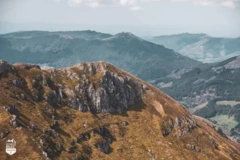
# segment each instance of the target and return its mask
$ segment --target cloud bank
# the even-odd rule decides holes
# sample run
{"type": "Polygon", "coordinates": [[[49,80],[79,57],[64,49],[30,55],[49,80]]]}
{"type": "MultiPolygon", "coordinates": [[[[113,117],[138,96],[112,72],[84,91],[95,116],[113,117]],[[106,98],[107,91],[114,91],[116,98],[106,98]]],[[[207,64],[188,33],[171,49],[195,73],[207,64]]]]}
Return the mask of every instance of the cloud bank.
{"type": "MultiPolygon", "coordinates": [[[[78,7],[84,5],[82,6],[87,6],[91,8],[96,8],[105,6],[118,5],[124,7],[126,7],[133,11],[141,11],[145,9],[139,5],[144,3],[159,2],[164,0],[55,0],[55,1],[60,3],[61,2],[67,3],[69,7],[78,7]]],[[[235,8],[240,4],[240,0],[167,0],[167,1],[183,3],[184,2],[189,2],[195,5],[206,6],[211,6],[216,5],[225,7],[230,8],[235,8]]]]}

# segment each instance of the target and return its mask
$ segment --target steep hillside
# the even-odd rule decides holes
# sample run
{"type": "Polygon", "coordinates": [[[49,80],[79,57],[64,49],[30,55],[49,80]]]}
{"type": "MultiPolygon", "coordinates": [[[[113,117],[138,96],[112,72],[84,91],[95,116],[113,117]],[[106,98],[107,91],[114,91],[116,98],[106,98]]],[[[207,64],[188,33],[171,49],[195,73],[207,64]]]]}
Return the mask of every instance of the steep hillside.
{"type": "Polygon", "coordinates": [[[172,49],[179,53],[183,55],[199,61],[211,63],[214,62],[219,62],[235,56],[240,55],[240,38],[218,38],[209,36],[205,34],[194,34],[185,33],[181,34],[165,36],[160,36],[150,39],[150,41],[154,42],[154,43],[163,45],[168,48],[172,49]]]}
{"type": "Polygon", "coordinates": [[[201,116],[209,119],[221,127],[227,135],[231,136],[240,142],[240,118],[239,120],[240,112],[240,55],[219,63],[208,65],[199,68],[178,70],[170,74],[165,78],[159,79],[155,81],[152,81],[152,83],[185,105],[191,112],[201,116]]]}
{"type": "Polygon", "coordinates": [[[151,43],[141,39],[130,33],[120,33],[116,35],[112,35],[104,34],[92,31],[59,32],[49,32],[34,31],[30,32],[22,32],[12,33],[0,36],[0,59],[4,59],[12,63],[21,62],[38,64],[46,66],[51,66],[57,68],[59,68],[71,66],[79,62],[106,61],[111,63],[127,71],[136,76],[145,80],[153,79],[165,76],[174,70],[186,67],[196,66],[199,62],[190,59],[162,46],[151,43]]]}
{"type": "Polygon", "coordinates": [[[7,139],[15,138],[17,145],[17,153],[11,156],[7,155],[4,147],[0,147],[0,159],[47,159],[74,159],[78,160],[99,159],[117,160],[122,159],[130,160],[149,159],[179,159],[188,160],[197,159],[201,160],[208,159],[240,159],[240,145],[230,140],[210,123],[203,119],[193,116],[181,105],[168,96],[152,86],[141,80],[105,62],[81,63],[69,68],[42,70],[36,65],[30,65],[18,63],[11,65],[4,61],[0,61],[0,88],[1,92],[0,101],[0,146],[4,146],[7,139]]]}

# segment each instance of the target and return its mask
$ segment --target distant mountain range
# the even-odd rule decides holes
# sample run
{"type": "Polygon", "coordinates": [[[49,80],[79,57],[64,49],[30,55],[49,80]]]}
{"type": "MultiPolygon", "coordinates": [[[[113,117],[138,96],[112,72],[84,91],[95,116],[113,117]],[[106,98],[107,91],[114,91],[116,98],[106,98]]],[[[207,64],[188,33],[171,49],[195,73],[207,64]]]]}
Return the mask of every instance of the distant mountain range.
{"type": "Polygon", "coordinates": [[[145,80],[150,80],[165,76],[174,70],[198,65],[200,62],[193,60],[161,45],[158,45],[144,40],[130,33],[120,33],[115,35],[105,34],[93,31],[80,31],[58,32],[32,31],[20,32],[5,34],[0,36],[0,59],[4,59],[12,63],[20,62],[49,65],[56,68],[60,68],[70,66],[80,62],[105,61],[113,64],[145,80]]]}
{"type": "Polygon", "coordinates": [[[184,33],[182,34],[171,35],[163,36],[159,36],[151,38],[148,39],[148,40],[157,44],[159,44],[163,45],[168,48],[172,49],[177,52],[183,55],[199,61],[210,63],[215,62],[219,62],[235,56],[240,55],[240,37],[238,38],[222,38],[212,37],[208,35],[204,34],[194,34],[184,33]]]}
{"type": "MultiPolygon", "coordinates": [[[[105,61],[111,63],[128,72],[153,84],[183,104],[193,113],[209,119],[216,123],[223,128],[225,133],[240,141],[240,112],[239,107],[240,103],[240,76],[239,57],[233,57],[222,62],[203,64],[199,61],[193,60],[161,45],[155,44],[142,39],[130,33],[121,33],[114,35],[106,34],[93,31],[45,32],[47,31],[29,31],[27,32],[19,32],[0,35],[0,59],[4,59],[12,63],[21,62],[38,64],[44,67],[49,67],[61,68],[71,66],[79,62],[105,61]]],[[[216,61],[227,58],[239,53],[237,49],[240,45],[238,39],[232,39],[218,40],[210,37],[204,34],[183,34],[179,35],[175,35],[175,40],[169,41],[169,46],[164,45],[171,48],[176,47],[178,50],[185,45],[192,45],[204,39],[208,39],[204,44],[205,48],[216,51],[223,42],[229,40],[229,43],[224,43],[225,49],[228,48],[230,54],[223,56],[217,59],[217,55],[211,57],[211,61],[216,61]]],[[[194,50],[190,53],[200,54],[194,50]]],[[[170,39],[174,37],[168,36],[164,36],[170,39]]],[[[204,55],[209,58],[209,53],[204,55]]]]}
{"type": "Polygon", "coordinates": [[[193,113],[200,116],[207,118],[212,121],[216,123],[224,129],[224,132],[236,139],[240,142],[240,56],[234,57],[219,63],[205,65],[197,67],[198,68],[176,70],[176,71],[163,78],[152,81],[152,85],[153,84],[183,104],[193,113]]]}

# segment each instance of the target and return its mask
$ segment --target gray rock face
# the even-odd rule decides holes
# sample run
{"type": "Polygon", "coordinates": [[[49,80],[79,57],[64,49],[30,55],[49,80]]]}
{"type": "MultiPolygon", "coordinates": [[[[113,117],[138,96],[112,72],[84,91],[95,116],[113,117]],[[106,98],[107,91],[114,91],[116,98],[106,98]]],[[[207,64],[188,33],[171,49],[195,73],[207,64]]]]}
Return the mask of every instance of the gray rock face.
{"type": "Polygon", "coordinates": [[[111,151],[111,149],[109,143],[105,140],[104,140],[100,142],[95,144],[95,148],[96,147],[102,152],[106,154],[110,153],[111,151]]]}
{"type": "Polygon", "coordinates": [[[16,128],[17,127],[19,126],[18,119],[17,121],[17,116],[13,115],[13,117],[10,121],[10,125],[16,128]]]}
{"type": "Polygon", "coordinates": [[[6,128],[4,131],[0,133],[0,139],[2,139],[6,137],[8,134],[9,132],[6,128]]]}
{"type": "Polygon", "coordinates": [[[0,76],[8,71],[14,70],[13,69],[12,65],[8,64],[6,61],[2,60],[0,60],[0,76]]]}
{"type": "Polygon", "coordinates": [[[10,113],[10,114],[14,114],[16,111],[16,106],[15,105],[11,105],[9,106],[3,106],[3,109],[6,109],[4,110],[10,113]]]}
{"type": "Polygon", "coordinates": [[[140,84],[127,76],[120,76],[116,73],[109,71],[109,67],[113,67],[111,65],[101,62],[95,63],[81,63],[75,66],[75,71],[83,74],[82,75],[72,74],[70,69],[64,69],[65,73],[67,73],[68,77],[73,80],[80,80],[81,82],[74,87],[75,91],[68,88],[64,89],[65,93],[71,97],[69,101],[69,106],[78,110],[83,111],[104,112],[111,113],[115,112],[119,113],[123,113],[129,106],[137,104],[141,101],[140,97],[148,87],[140,84]],[[94,77],[91,83],[91,78],[87,78],[86,75],[94,77]],[[76,95],[83,95],[83,97],[79,97],[76,95]]]}
{"type": "Polygon", "coordinates": [[[94,107],[93,109],[98,112],[116,112],[121,113],[125,111],[128,107],[135,104],[139,102],[138,93],[135,88],[136,88],[136,84],[128,78],[124,79],[107,71],[108,72],[105,72],[101,80],[102,87],[96,90],[93,86],[90,86],[86,92],[85,92],[94,107]]]}
{"type": "Polygon", "coordinates": [[[202,150],[200,148],[194,145],[188,144],[186,144],[186,146],[187,148],[196,152],[200,152],[202,150]]]}
{"type": "Polygon", "coordinates": [[[211,137],[209,137],[211,143],[214,149],[218,149],[218,145],[215,140],[211,137]]]}
{"type": "Polygon", "coordinates": [[[24,85],[24,81],[20,79],[15,79],[12,81],[13,85],[15,85],[17,87],[22,87],[24,85]]]}
{"type": "Polygon", "coordinates": [[[55,103],[59,103],[61,101],[61,97],[54,91],[50,92],[49,91],[45,97],[46,101],[55,103]]]}
{"type": "Polygon", "coordinates": [[[175,123],[173,119],[169,117],[163,121],[161,125],[162,135],[165,136],[169,135],[173,130],[176,137],[180,137],[185,135],[193,130],[197,127],[197,125],[193,118],[184,116],[181,117],[177,117],[175,120],[175,123]]]}

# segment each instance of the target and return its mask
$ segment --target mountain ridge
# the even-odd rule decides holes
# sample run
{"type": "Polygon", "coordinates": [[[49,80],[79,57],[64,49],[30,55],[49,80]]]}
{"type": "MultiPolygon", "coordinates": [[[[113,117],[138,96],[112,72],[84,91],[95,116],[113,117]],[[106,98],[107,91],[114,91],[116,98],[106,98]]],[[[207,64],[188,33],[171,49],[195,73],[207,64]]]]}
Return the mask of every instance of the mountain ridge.
{"type": "Polygon", "coordinates": [[[0,122],[0,145],[5,144],[5,140],[9,138],[14,138],[17,143],[17,153],[11,156],[7,156],[2,146],[0,149],[0,159],[21,159],[25,158],[34,159],[58,159],[62,157],[69,159],[82,159],[87,160],[99,158],[108,160],[113,159],[157,159],[161,158],[192,159],[210,159],[214,158],[225,159],[236,159],[240,158],[240,145],[232,141],[219,133],[215,127],[201,119],[192,115],[180,104],[167,95],[151,85],[108,63],[103,62],[85,63],[81,63],[69,68],[41,70],[39,66],[19,63],[11,65],[4,61],[0,61],[0,87],[1,91],[4,96],[0,96],[0,109],[1,113],[0,122]]]}
{"type": "Polygon", "coordinates": [[[239,142],[239,137],[240,137],[238,133],[239,129],[239,106],[240,102],[239,95],[240,97],[239,91],[240,83],[239,85],[240,61],[240,56],[237,56],[218,63],[210,64],[203,66],[199,66],[195,68],[191,69],[186,69],[178,70],[170,74],[164,78],[153,81],[152,80],[152,84],[164,91],[183,104],[193,113],[203,117],[207,118],[221,127],[226,134],[234,139],[239,142]],[[217,121],[216,118],[221,118],[217,121]],[[227,122],[231,118],[233,119],[227,122]]]}
{"type": "Polygon", "coordinates": [[[151,42],[146,41],[132,34],[123,32],[115,35],[107,36],[104,34],[94,32],[94,35],[90,35],[85,32],[87,38],[69,38],[66,34],[64,38],[59,35],[40,35],[30,38],[8,38],[0,37],[0,58],[8,61],[12,63],[21,62],[39,64],[46,64],[52,67],[59,68],[71,66],[80,61],[85,62],[98,61],[103,60],[111,63],[135,75],[136,76],[145,80],[153,79],[164,76],[176,69],[186,67],[194,66],[200,64],[199,62],[183,56],[170,49],[168,49],[161,45],[157,45],[151,42]],[[89,39],[89,37],[93,37],[93,39],[89,39]]]}
{"type": "Polygon", "coordinates": [[[157,44],[161,44],[176,51],[183,55],[187,56],[193,59],[208,63],[211,62],[217,62],[236,56],[240,55],[239,51],[240,41],[239,37],[237,38],[214,37],[213,37],[206,34],[198,33],[200,34],[182,33],[182,34],[178,34],[152,37],[154,38],[149,38],[148,40],[157,44]]]}

